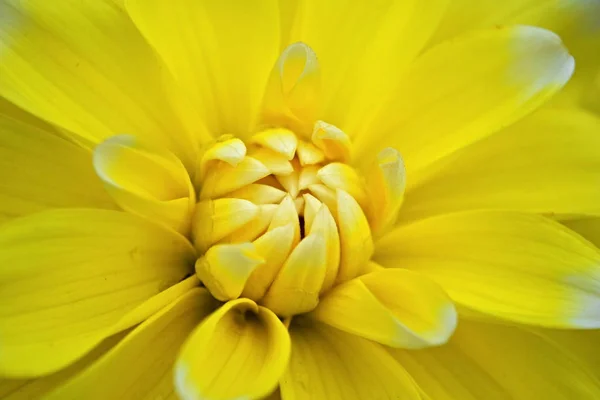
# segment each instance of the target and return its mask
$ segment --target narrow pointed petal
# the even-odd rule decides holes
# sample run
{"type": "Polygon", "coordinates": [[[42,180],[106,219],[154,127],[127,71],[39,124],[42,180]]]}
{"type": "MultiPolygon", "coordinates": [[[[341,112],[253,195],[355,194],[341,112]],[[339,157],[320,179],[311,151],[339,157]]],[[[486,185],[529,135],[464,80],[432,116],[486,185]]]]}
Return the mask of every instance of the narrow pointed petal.
{"type": "Polygon", "coordinates": [[[258,237],[263,235],[268,229],[277,210],[278,206],[274,204],[266,204],[258,207],[258,212],[252,221],[244,225],[220,241],[220,243],[235,243],[250,242],[256,240],[258,237]]]}
{"type": "Polygon", "coordinates": [[[294,170],[292,165],[284,155],[275,152],[269,149],[261,148],[250,151],[250,156],[257,159],[259,161],[269,169],[271,174],[276,175],[290,175],[294,170]]]}
{"type": "Polygon", "coordinates": [[[372,206],[368,208],[371,226],[375,232],[380,232],[395,222],[399,211],[403,203],[406,186],[406,170],[400,154],[398,151],[392,148],[387,148],[379,152],[375,166],[373,166],[367,180],[367,190],[372,206]]]}
{"type": "Polygon", "coordinates": [[[322,150],[321,150],[313,144],[309,142],[301,141],[298,142],[297,154],[299,162],[303,166],[308,165],[312,165],[320,163],[325,160],[325,155],[322,150]]]}
{"type": "Polygon", "coordinates": [[[161,151],[143,146],[135,137],[128,135],[118,135],[106,140],[95,148],[93,158],[94,168],[109,194],[122,209],[160,223],[185,235],[189,232],[190,227],[189,222],[195,201],[195,192],[185,167],[177,157],[168,151],[161,151]]]}
{"type": "Polygon", "coordinates": [[[327,257],[327,261],[326,272],[321,292],[325,292],[331,288],[336,280],[339,267],[340,255],[340,241],[337,226],[334,218],[326,205],[322,204],[320,208],[309,225],[308,229],[304,229],[310,234],[317,233],[321,234],[325,241],[327,257]]]}
{"type": "Polygon", "coordinates": [[[580,110],[549,110],[542,110],[527,118],[432,165],[423,178],[411,182],[400,218],[404,220],[414,220],[438,214],[474,209],[494,209],[523,211],[566,217],[579,214],[600,215],[600,135],[600,117],[580,110]]]}
{"type": "Polygon", "coordinates": [[[280,204],[274,214],[270,225],[269,226],[269,230],[275,229],[275,228],[283,226],[290,225],[294,227],[294,234],[293,247],[300,241],[300,226],[299,219],[295,204],[291,197],[288,194],[280,204]]]}
{"type": "Polygon", "coordinates": [[[574,71],[574,61],[556,34],[540,28],[524,26],[508,26],[468,33],[454,40],[442,43],[426,52],[413,63],[397,89],[395,98],[387,102],[372,124],[368,124],[354,140],[355,158],[369,164],[378,147],[389,146],[400,150],[409,171],[416,171],[451,153],[488,136],[518,120],[537,108],[568,81],[574,71]]]}
{"type": "Polygon", "coordinates": [[[310,128],[316,119],[319,108],[320,82],[320,69],[316,54],[306,43],[294,43],[285,48],[273,68],[266,89],[263,105],[263,121],[269,124],[276,124],[293,127],[296,131],[304,135],[308,134],[310,128]]]}
{"type": "Polygon", "coordinates": [[[316,310],[311,314],[316,319],[352,334],[367,338],[391,347],[417,349],[444,344],[453,333],[457,323],[457,313],[450,299],[439,286],[427,278],[411,271],[399,269],[388,269],[368,274],[341,284],[335,287],[322,298],[316,310]]]}
{"type": "MultiPolygon", "coordinates": [[[[491,400],[513,399],[518,400],[544,399],[553,400],[571,399],[594,400],[600,395],[600,383],[597,373],[556,343],[519,326],[507,326],[470,321],[461,319],[456,332],[447,345],[418,351],[409,351],[397,349],[389,349],[390,353],[411,375],[428,398],[444,400],[479,400],[483,398],[491,400]]],[[[593,351],[593,347],[586,350],[593,351]]]]}
{"type": "Polygon", "coordinates": [[[113,209],[117,207],[104,189],[93,170],[91,152],[61,137],[55,129],[0,97],[0,169],[3,173],[0,188],[0,222],[46,209],[77,207],[102,208],[113,209]]]}
{"type": "Polygon", "coordinates": [[[364,207],[367,203],[367,196],[364,189],[364,185],[362,179],[356,170],[347,164],[337,162],[333,162],[326,165],[318,170],[317,176],[321,182],[333,190],[340,189],[346,192],[350,195],[360,204],[364,207]]]}
{"type": "Polygon", "coordinates": [[[265,261],[252,243],[243,243],[239,244],[229,244],[217,245],[210,248],[203,257],[198,260],[196,264],[196,273],[205,286],[215,298],[221,301],[226,301],[238,298],[241,294],[248,279],[251,274],[259,265],[264,264],[265,261]]]}
{"type": "Polygon", "coordinates": [[[234,166],[224,162],[219,162],[212,166],[207,173],[201,185],[200,196],[201,200],[223,196],[227,193],[238,189],[255,182],[269,175],[270,173],[269,169],[259,161],[251,157],[245,157],[240,163],[234,166]]]}
{"type": "Polygon", "coordinates": [[[280,52],[279,6],[276,0],[268,0],[255,4],[237,0],[230,0],[214,2],[199,2],[195,0],[174,0],[167,3],[161,0],[127,0],[126,5],[127,13],[145,38],[158,53],[177,82],[191,99],[194,109],[200,113],[199,121],[205,121],[210,132],[232,133],[243,138],[256,127],[264,91],[272,67],[280,52]]]}
{"type": "Polygon", "coordinates": [[[289,316],[313,310],[318,305],[320,291],[326,274],[327,262],[326,244],[324,237],[320,234],[315,233],[304,238],[294,249],[274,280],[261,303],[280,316],[289,316]]]}
{"type": "Polygon", "coordinates": [[[234,167],[238,165],[244,158],[247,150],[244,142],[237,138],[227,137],[229,138],[222,138],[208,148],[203,154],[198,167],[199,169],[196,178],[200,184],[205,176],[208,169],[216,161],[223,161],[234,167]]]}
{"type": "Polygon", "coordinates": [[[352,196],[341,190],[337,190],[337,223],[339,231],[341,250],[340,266],[337,281],[342,282],[354,278],[358,273],[360,269],[371,257],[374,251],[374,247],[370,229],[367,219],[360,206],[352,196]]]}
{"type": "Polygon", "coordinates": [[[322,121],[317,121],[315,124],[311,139],[314,144],[322,151],[329,160],[334,160],[344,162],[350,161],[352,145],[347,134],[337,127],[322,121]]]}
{"type": "Polygon", "coordinates": [[[354,335],[351,335],[315,321],[301,321],[294,320],[290,328],[293,349],[289,364],[280,386],[282,397],[287,400],[303,400],[309,398],[335,400],[360,399],[394,399],[417,400],[421,399],[418,388],[405,370],[380,345],[354,335]]]}
{"type": "Polygon", "coordinates": [[[255,204],[278,204],[283,200],[286,194],[284,191],[269,185],[255,183],[243,187],[226,195],[226,197],[241,199],[247,200],[255,204]]]}
{"type": "Polygon", "coordinates": [[[321,208],[322,202],[312,195],[308,193],[303,195],[305,207],[304,208],[304,216],[305,232],[310,232],[311,227],[313,223],[315,217],[321,208]]]}
{"type": "Polygon", "coordinates": [[[0,263],[5,266],[0,270],[0,373],[5,376],[23,377],[47,374],[69,365],[118,328],[125,329],[129,327],[121,324],[121,319],[139,322],[148,316],[140,312],[135,318],[127,315],[153,296],[181,281],[191,270],[196,255],[194,250],[183,236],[131,214],[121,212],[94,210],[53,210],[18,219],[3,225],[0,231],[0,263]]]}
{"type": "Polygon", "coordinates": [[[269,129],[259,133],[251,137],[249,142],[251,143],[260,145],[284,156],[289,160],[293,159],[296,152],[298,141],[296,134],[292,131],[282,128],[277,128],[275,129],[269,129]]]}
{"type": "Polygon", "coordinates": [[[258,253],[265,260],[264,264],[259,265],[252,272],[242,292],[242,296],[250,299],[256,301],[260,300],[265,294],[287,259],[292,249],[295,229],[291,223],[287,225],[278,227],[271,230],[257,239],[253,243],[258,253]]]}
{"type": "Polygon", "coordinates": [[[227,303],[211,315],[193,331],[183,346],[175,366],[175,383],[178,394],[184,399],[211,399],[228,400],[244,398],[260,398],[269,394],[274,390],[287,365],[291,349],[289,336],[284,326],[274,313],[248,299],[238,299],[227,303]]]}
{"type": "Polygon", "coordinates": [[[180,110],[171,91],[174,83],[153,51],[124,12],[111,1],[82,2],[75,0],[66,0],[52,4],[44,0],[20,1],[10,0],[0,3],[0,14],[3,22],[0,28],[0,47],[2,51],[2,69],[0,73],[0,95],[35,115],[66,130],[77,138],[97,144],[117,133],[126,133],[141,137],[155,145],[168,148],[182,158],[187,167],[193,165],[200,137],[207,138],[196,117],[193,131],[181,119],[180,110]],[[125,63],[126,59],[137,61],[125,63]],[[60,63],[55,57],[60,54],[60,63]]]}
{"type": "Polygon", "coordinates": [[[246,200],[231,198],[222,198],[213,200],[203,200],[197,204],[193,218],[193,233],[194,245],[202,252],[206,251],[210,246],[234,232],[254,219],[259,212],[259,207],[251,202],[246,200]]]}
{"type": "Polygon", "coordinates": [[[173,392],[173,367],[180,347],[196,326],[216,308],[217,304],[207,291],[199,287],[181,296],[134,329],[118,344],[95,363],[46,398],[54,400],[76,398],[95,400],[125,398],[151,399],[165,398],[173,392]],[[109,381],[110,384],[98,385],[103,381],[109,381]]]}
{"type": "Polygon", "coordinates": [[[574,328],[587,329],[600,328],[600,250],[577,234],[554,221],[537,215],[498,211],[472,211],[434,217],[397,228],[381,238],[377,245],[377,253],[374,258],[384,266],[406,268],[421,272],[440,284],[459,306],[477,313],[520,323],[557,328],[574,328]]]}

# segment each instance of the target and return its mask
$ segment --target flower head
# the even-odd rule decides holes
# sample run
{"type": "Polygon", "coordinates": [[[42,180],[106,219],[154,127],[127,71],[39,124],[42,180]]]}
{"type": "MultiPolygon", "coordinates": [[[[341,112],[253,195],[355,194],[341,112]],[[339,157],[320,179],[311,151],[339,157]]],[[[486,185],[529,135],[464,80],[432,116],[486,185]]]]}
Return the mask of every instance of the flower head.
{"type": "Polygon", "coordinates": [[[598,117],[578,109],[542,110],[526,118],[570,80],[575,62],[557,35],[540,27],[506,24],[450,37],[457,4],[384,1],[376,5],[358,2],[194,1],[1,1],[0,163],[5,177],[0,193],[0,305],[0,388],[18,396],[58,398],[122,398],[259,399],[270,395],[288,399],[553,398],[596,398],[600,392],[595,362],[582,357],[575,340],[586,350],[600,328],[600,249],[569,228],[599,215],[600,140],[594,133],[600,125],[598,117]]]}

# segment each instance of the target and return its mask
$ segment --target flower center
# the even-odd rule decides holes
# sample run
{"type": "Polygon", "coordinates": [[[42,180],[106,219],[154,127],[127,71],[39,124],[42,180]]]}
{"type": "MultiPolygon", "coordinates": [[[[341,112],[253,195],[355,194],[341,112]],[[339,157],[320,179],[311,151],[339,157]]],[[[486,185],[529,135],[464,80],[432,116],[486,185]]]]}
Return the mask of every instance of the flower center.
{"type": "MultiPolygon", "coordinates": [[[[317,306],[320,295],[338,283],[354,278],[364,272],[373,251],[372,229],[382,222],[369,199],[369,183],[377,185],[377,179],[366,180],[347,163],[350,159],[351,142],[347,135],[333,125],[317,121],[310,138],[300,138],[290,130],[281,128],[268,129],[253,136],[246,143],[229,136],[222,137],[206,151],[201,163],[200,177],[202,184],[193,219],[192,239],[202,256],[196,264],[196,274],[214,297],[223,301],[245,296],[263,305],[283,317],[309,312],[317,306]]],[[[399,159],[392,154],[392,163],[398,164],[399,159]]],[[[385,173],[379,168],[383,181],[385,173]]],[[[384,159],[383,164],[391,162],[384,159]]]]}
{"type": "Polygon", "coordinates": [[[202,149],[197,165],[186,165],[170,151],[148,145],[131,136],[121,135],[109,138],[94,150],[94,167],[111,195],[121,208],[180,232],[192,241],[200,256],[194,267],[197,277],[217,300],[227,301],[242,297],[250,299],[268,308],[283,318],[312,311],[318,304],[320,296],[336,285],[372,270],[373,239],[394,221],[403,199],[405,180],[404,167],[398,151],[386,148],[378,155],[369,171],[360,172],[352,166],[352,144],[349,136],[337,127],[317,119],[318,85],[318,64],[313,51],[301,42],[288,47],[275,65],[266,90],[260,124],[271,127],[258,132],[244,141],[231,135],[224,135],[202,149]]]}

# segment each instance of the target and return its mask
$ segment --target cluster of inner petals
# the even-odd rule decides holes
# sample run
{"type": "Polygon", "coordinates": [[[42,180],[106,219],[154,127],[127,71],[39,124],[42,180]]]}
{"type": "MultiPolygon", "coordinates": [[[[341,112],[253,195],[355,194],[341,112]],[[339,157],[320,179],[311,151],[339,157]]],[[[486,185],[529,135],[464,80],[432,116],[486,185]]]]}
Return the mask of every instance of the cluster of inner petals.
{"type": "Polygon", "coordinates": [[[94,167],[109,193],[122,209],[164,225],[186,236],[195,247],[199,258],[195,265],[196,276],[215,298],[224,302],[244,297],[269,309],[282,318],[313,311],[325,292],[372,269],[373,239],[394,221],[402,201],[405,185],[404,165],[398,152],[390,147],[380,152],[366,171],[359,171],[352,166],[352,145],[350,137],[338,127],[316,119],[319,91],[319,69],[315,53],[306,44],[296,43],[285,49],[272,71],[263,103],[262,122],[271,128],[259,131],[244,141],[232,135],[224,135],[203,147],[197,161],[181,160],[167,149],[149,145],[132,136],[118,135],[103,142],[94,150],[94,167]]]}
{"type": "MultiPolygon", "coordinates": [[[[389,165],[398,173],[403,174],[399,157],[392,149],[385,150],[370,180],[366,179],[350,165],[351,147],[350,137],[334,126],[318,120],[310,137],[301,138],[289,129],[273,128],[259,132],[244,143],[236,137],[223,136],[206,150],[201,162],[199,176],[200,188],[192,222],[191,237],[200,257],[195,265],[196,275],[217,300],[226,301],[241,297],[250,299],[268,308],[283,318],[311,311],[317,306],[320,296],[335,285],[365,273],[373,250],[373,230],[385,223],[381,217],[390,217],[390,212],[375,212],[382,205],[372,201],[369,192],[374,190],[381,196],[381,185],[389,186],[389,165]]],[[[378,203],[391,203],[383,199],[378,203]]]]}

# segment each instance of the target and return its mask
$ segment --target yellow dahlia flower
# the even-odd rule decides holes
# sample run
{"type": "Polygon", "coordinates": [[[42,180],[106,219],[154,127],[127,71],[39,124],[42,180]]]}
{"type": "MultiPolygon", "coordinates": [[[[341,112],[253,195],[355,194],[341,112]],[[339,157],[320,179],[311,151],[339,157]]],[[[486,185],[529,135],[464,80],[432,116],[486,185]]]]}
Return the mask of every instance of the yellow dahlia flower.
{"type": "MultiPolygon", "coordinates": [[[[541,27],[513,24],[567,18],[570,13],[547,11],[554,0],[511,1],[480,10],[503,10],[498,19],[461,18],[474,2],[423,1],[129,0],[0,0],[0,397],[67,399],[258,399],[270,396],[286,400],[323,399],[599,399],[600,248],[565,225],[600,216],[600,117],[573,107],[537,109],[570,80],[575,62],[558,35],[541,27]]],[[[591,238],[598,228],[573,227],[591,238]]]]}

